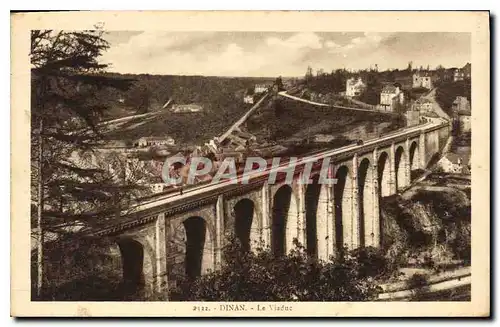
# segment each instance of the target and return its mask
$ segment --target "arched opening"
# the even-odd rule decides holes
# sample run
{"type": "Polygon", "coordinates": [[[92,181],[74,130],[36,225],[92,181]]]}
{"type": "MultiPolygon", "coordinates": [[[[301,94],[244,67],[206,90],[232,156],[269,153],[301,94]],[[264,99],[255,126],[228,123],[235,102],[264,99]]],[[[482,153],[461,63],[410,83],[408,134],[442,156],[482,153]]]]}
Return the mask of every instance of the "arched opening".
{"type": "Polygon", "coordinates": [[[404,155],[404,150],[402,146],[400,146],[396,149],[395,156],[395,168],[396,186],[396,190],[398,191],[402,189],[402,188],[406,186],[406,173],[405,171],[406,159],[404,155]]]}
{"type": "Polygon", "coordinates": [[[410,151],[409,149],[410,157],[410,166],[412,171],[419,169],[419,160],[418,145],[416,141],[414,141],[410,146],[410,151]]]}
{"type": "Polygon", "coordinates": [[[368,159],[366,158],[361,161],[358,171],[359,208],[360,246],[369,246],[374,245],[374,236],[375,238],[374,230],[375,226],[373,225],[374,215],[374,207],[373,176],[373,170],[368,159]]]}
{"type": "Polygon", "coordinates": [[[131,295],[135,294],[143,289],[145,285],[145,280],[143,271],[144,259],[144,249],[141,243],[132,239],[121,239],[117,242],[119,247],[122,260],[123,278],[123,288],[125,295],[131,295]]]}
{"type": "Polygon", "coordinates": [[[321,186],[318,182],[320,176],[316,175],[312,179],[312,184],[308,184],[306,189],[305,196],[306,220],[306,246],[307,252],[311,257],[317,258],[317,249],[318,245],[317,234],[318,228],[317,223],[318,209],[319,199],[321,191],[321,186]]]}
{"type": "Polygon", "coordinates": [[[351,217],[352,219],[352,183],[350,174],[348,168],[345,166],[341,166],[336,173],[337,182],[334,187],[335,218],[336,247],[338,251],[342,251],[345,245],[349,245],[352,234],[351,230],[352,226],[351,217]]]}
{"type": "Polygon", "coordinates": [[[381,152],[378,161],[377,165],[378,169],[378,183],[380,191],[380,197],[384,197],[389,196],[391,191],[390,188],[390,166],[388,154],[385,152],[381,152]]]}
{"type": "Polygon", "coordinates": [[[185,264],[185,272],[188,278],[194,278],[200,276],[202,271],[202,266],[204,255],[206,236],[206,223],[204,219],[200,217],[191,217],[183,221],[187,240],[186,241],[185,264]]]}
{"type": "Polygon", "coordinates": [[[251,246],[250,247],[251,232],[254,213],[254,202],[249,199],[243,199],[238,201],[234,207],[235,219],[234,224],[235,234],[237,238],[241,244],[243,251],[249,251],[251,246]]]}
{"type": "Polygon", "coordinates": [[[283,255],[293,248],[293,238],[297,237],[297,213],[296,202],[292,192],[292,188],[288,185],[283,185],[277,191],[273,198],[272,232],[272,250],[275,256],[279,256],[283,255]]]}

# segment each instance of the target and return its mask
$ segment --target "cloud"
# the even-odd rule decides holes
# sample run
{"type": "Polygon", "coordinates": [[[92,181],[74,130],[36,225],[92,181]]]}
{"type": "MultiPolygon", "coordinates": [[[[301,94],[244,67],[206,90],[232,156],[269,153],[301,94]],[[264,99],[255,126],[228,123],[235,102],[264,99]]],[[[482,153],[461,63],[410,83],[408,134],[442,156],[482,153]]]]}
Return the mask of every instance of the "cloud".
{"type": "MultiPolygon", "coordinates": [[[[274,76],[288,70],[310,52],[323,49],[322,38],[314,33],[289,33],[271,36],[260,33],[260,41],[256,42],[255,36],[250,33],[238,35],[234,33],[179,33],[157,32],[145,32],[138,35],[132,36],[128,41],[112,46],[103,58],[103,62],[111,62],[113,71],[124,71],[132,73],[175,74],[226,75],[231,76],[254,75],[274,76]]],[[[306,69],[300,66],[300,72],[306,69]]]]}
{"type": "Polygon", "coordinates": [[[302,76],[309,64],[315,69],[329,70],[343,67],[355,69],[366,68],[373,64],[378,63],[380,69],[400,67],[405,68],[408,61],[426,61],[434,67],[437,60],[447,66],[446,60],[453,61],[453,65],[463,65],[470,58],[470,39],[454,33],[449,35],[445,33],[378,33],[300,32],[296,33],[260,32],[180,32],[146,31],[110,36],[111,47],[102,58],[103,62],[113,64],[110,70],[125,73],[139,73],[185,75],[263,76],[302,76]]]}
{"type": "Polygon", "coordinates": [[[266,40],[268,46],[285,47],[283,48],[296,49],[306,48],[313,49],[322,49],[321,38],[317,34],[313,33],[297,33],[286,39],[282,40],[276,37],[271,37],[266,40]]]}
{"type": "Polygon", "coordinates": [[[346,52],[353,51],[359,51],[374,50],[378,48],[383,40],[389,36],[389,34],[375,33],[366,32],[361,36],[353,37],[348,43],[342,46],[330,47],[330,52],[337,52],[342,53],[346,56],[346,52]]]}
{"type": "Polygon", "coordinates": [[[331,40],[329,40],[325,42],[325,46],[330,49],[336,49],[342,47],[339,44],[331,40]]]}

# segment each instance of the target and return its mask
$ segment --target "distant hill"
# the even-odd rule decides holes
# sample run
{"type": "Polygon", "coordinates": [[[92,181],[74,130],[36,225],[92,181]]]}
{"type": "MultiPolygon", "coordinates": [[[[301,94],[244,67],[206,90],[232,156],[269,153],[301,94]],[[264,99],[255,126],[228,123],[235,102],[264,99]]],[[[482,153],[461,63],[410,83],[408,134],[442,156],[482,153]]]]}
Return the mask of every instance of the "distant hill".
{"type": "Polygon", "coordinates": [[[145,117],[132,118],[115,129],[110,129],[105,134],[107,139],[118,139],[126,141],[131,141],[144,136],[160,136],[169,135],[173,137],[177,143],[188,145],[198,144],[204,142],[224,132],[229,126],[240,118],[252,105],[243,103],[243,97],[247,89],[253,89],[256,84],[271,84],[275,80],[271,78],[183,76],[141,74],[141,75],[128,74],[106,73],[114,77],[134,80],[131,89],[124,91],[108,88],[103,88],[96,93],[96,97],[109,107],[104,117],[106,121],[133,115],[156,113],[145,117]],[[169,110],[174,104],[198,104],[204,109],[200,112],[186,113],[174,113],[169,110]],[[163,108],[168,101],[168,106],[163,108]]]}
{"type": "Polygon", "coordinates": [[[137,114],[141,114],[154,111],[161,110],[165,103],[171,99],[171,104],[183,104],[196,103],[202,105],[207,113],[222,115],[226,112],[237,111],[243,105],[242,100],[245,89],[253,88],[255,84],[271,83],[275,80],[271,78],[223,77],[189,76],[157,75],[142,74],[138,75],[130,74],[107,73],[106,75],[135,80],[129,90],[124,91],[108,88],[104,88],[95,95],[105,102],[110,108],[105,117],[106,120],[137,114]]]}

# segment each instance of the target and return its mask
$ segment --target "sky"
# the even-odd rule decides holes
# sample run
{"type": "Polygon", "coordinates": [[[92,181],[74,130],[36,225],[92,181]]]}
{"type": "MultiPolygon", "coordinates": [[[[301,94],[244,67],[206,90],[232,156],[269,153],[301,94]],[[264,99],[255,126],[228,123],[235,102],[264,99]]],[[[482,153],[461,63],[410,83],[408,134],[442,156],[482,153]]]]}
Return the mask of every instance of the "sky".
{"type": "Polygon", "coordinates": [[[176,32],[154,31],[110,31],[105,36],[111,47],[101,56],[101,62],[111,64],[109,71],[124,73],[142,73],[172,75],[241,76],[262,76],[266,77],[283,76],[303,76],[308,66],[312,67],[314,71],[321,69],[328,72],[334,69],[343,68],[356,70],[378,66],[379,70],[407,67],[409,61],[413,61],[413,67],[435,67],[440,64],[446,67],[461,67],[470,61],[470,45],[471,41],[469,33],[424,33],[406,32],[402,33],[344,32],[176,32]]]}

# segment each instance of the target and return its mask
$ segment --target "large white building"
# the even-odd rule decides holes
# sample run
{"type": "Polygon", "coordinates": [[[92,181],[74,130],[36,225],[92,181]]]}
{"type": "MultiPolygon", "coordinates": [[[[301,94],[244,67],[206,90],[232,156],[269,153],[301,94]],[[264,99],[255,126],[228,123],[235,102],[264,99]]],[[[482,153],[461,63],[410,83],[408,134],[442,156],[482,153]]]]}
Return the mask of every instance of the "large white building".
{"type": "Polygon", "coordinates": [[[422,88],[432,89],[432,78],[430,74],[426,72],[418,72],[414,74],[413,75],[413,80],[412,87],[415,88],[419,88],[424,87],[422,88]]]}
{"type": "Polygon", "coordinates": [[[359,96],[363,91],[366,87],[365,83],[363,82],[361,78],[358,77],[357,79],[355,78],[349,78],[346,82],[346,91],[345,96],[350,97],[359,96]]]}
{"type": "Polygon", "coordinates": [[[380,97],[380,106],[383,110],[388,111],[394,111],[398,105],[402,105],[404,102],[404,95],[402,91],[399,86],[391,85],[386,85],[382,90],[380,97]]]}

